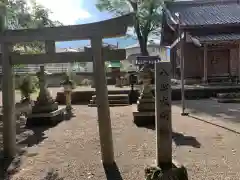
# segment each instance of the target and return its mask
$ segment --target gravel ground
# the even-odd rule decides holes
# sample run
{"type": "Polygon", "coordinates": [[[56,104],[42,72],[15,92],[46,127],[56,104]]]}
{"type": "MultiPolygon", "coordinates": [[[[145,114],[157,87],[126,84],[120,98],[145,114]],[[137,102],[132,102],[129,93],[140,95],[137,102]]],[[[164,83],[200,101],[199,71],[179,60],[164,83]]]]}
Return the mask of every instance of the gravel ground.
{"type": "MultiPolygon", "coordinates": [[[[11,178],[14,180],[40,180],[45,174],[52,169],[59,171],[59,176],[67,180],[83,180],[87,179],[96,180],[102,180],[107,179],[101,161],[97,121],[96,117],[97,115],[96,108],[90,108],[86,106],[75,106],[76,117],[68,121],[64,121],[54,128],[48,129],[35,129],[35,136],[30,137],[23,143],[28,145],[27,153],[22,156],[20,170],[11,178]]],[[[190,180],[240,180],[240,165],[239,160],[240,154],[239,135],[197,120],[189,117],[181,117],[179,114],[180,108],[173,105],[173,128],[174,132],[173,141],[173,157],[187,167],[190,180]]],[[[127,106],[125,107],[117,107],[111,108],[111,113],[116,163],[118,168],[115,172],[115,177],[108,177],[109,180],[126,180],[139,180],[144,179],[144,168],[146,164],[151,164],[155,157],[155,131],[147,128],[137,128],[132,122],[132,107],[127,106]]]]}

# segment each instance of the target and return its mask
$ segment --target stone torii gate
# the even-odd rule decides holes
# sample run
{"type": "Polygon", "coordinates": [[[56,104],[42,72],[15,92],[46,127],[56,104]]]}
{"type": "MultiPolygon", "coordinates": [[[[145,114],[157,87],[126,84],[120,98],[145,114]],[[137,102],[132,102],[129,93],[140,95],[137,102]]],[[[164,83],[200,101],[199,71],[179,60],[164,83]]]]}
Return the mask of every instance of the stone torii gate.
{"type": "Polygon", "coordinates": [[[113,148],[111,123],[108,100],[108,94],[106,82],[106,77],[104,65],[104,60],[120,60],[125,58],[125,50],[110,50],[102,48],[102,39],[121,36],[125,36],[128,26],[133,25],[134,14],[130,14],[104,21],[95,23],[80,25],[53,27],[49,27],[38,29],[10,30],[6,30],[6,8],[2,6],[0,10],[1,21],[0,41],[2,53],[0,61],[2,65],[3,73],[2,93],[3,101],[3,130],[4,152],[5,157],[8,158],[14,157],[16,153],[16,131],[15,108],[15,94],[14,81],[13,64],[35,64],[54,63],[77,62],[75,61],[93,62],[94,66],[94,78],[96,85],[97,105],[99,132],[101,147],[102,163],[108,165],[114,164],[114,152],[113,148]],[[91,39],[91,48],[83,52],[73,52],[55,53],[55,42],[58,41],[81,40],[91,39]],[[45,47],[46,53],[42,54],[26,54],[22,55],[12,52],[14,44],[22,42],[31,42],[33,41],[38,41],[45,42],[45,47]]]}

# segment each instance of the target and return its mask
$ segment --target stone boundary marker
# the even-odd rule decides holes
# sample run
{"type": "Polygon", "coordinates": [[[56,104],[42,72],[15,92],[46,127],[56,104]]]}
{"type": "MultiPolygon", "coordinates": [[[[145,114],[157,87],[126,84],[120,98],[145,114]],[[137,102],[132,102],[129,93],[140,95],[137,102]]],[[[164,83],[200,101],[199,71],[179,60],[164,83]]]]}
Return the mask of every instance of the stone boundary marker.
{"type": "Polygon", "coordinates": [[[171,65],[169,62],[162,62],[160,63],[156,63],[155,66],[155,113],[156,135],[156,150],[157,156],[156,158],[158,167],[161,164],[171,164],[172,162],[172,135],[171,102],[171,81],[170,77],[171,65]]]}

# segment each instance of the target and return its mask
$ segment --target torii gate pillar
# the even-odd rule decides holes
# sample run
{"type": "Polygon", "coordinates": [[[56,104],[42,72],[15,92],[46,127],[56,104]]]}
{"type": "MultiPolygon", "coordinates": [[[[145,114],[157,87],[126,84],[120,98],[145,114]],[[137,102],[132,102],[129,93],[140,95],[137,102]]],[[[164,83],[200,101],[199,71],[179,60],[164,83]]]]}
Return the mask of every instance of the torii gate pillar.
{"type": "Polygon", "coordinates": [[[100,37],[93,37],[91,40],[91,46],[93,51],[94,67],[94,79],[96,91],[96,96],[97,108],[98,116],[99,132],[101,148],[102,163],[105,165],[112,165],[114,162],[114,154],[112,136],[111,122],[108,98],[108,94],[105,69],[104,61],[102,58],[102,38],[100,37]]]}

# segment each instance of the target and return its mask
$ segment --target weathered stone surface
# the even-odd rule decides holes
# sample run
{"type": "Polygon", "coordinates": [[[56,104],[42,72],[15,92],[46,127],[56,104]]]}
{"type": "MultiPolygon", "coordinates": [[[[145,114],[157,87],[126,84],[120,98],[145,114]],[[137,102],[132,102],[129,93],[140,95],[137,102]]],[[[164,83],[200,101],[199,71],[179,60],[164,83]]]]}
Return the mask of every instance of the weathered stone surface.
{"type": "Polygon", "coordinates": [[[155,112],[155,106],[154,102],[149,102],[151,103],[144,102],[146,103],[142,103],[138,104],[137,109],[139,112],[150,112],[148,111],[152,112],[155,112]]]}
{"type": "Polygon", "coordinates": [[[170,78],[171,64],[167,62],[164,62],[160,63],[156,63],[155,66],[155,107],[156,129],[156,135],[157,133],[156,142],[157,146],[156,150],[157,156],[157,164],[158,166],[163,163],[171,164],[172,162],[172,130],[171,103],[171,82],[170,78]]]}
{"type": "Polygon", "coordinates": [[[49,90],[48,91],[46,82],[44,66],[40,66],[40,70],[37,74],[38,80],[39,78],[39,83],[40,91],[36,101],[33,107],[32,112],[33,113],[48,113],[53,111],[58,110],[58,105],[51,96],[49,90]]]}
{"type": "Polygon", "coordinates": [[[178,167],[174,167],[174,164],[173,167],[169,169],[165,170],[161,169],[163,168],[155,167],[147,167],[145,170],[145,176],[146,180],[188,180],[188,176],[186,168],[184,166],[178,167]]]}
{"type": "Polygon", "coordinates": [[[148,68],[144,68],[142,72],[141,73],[140,71],[142,79],[143,83],[143,88],[139,98],[138,105],[138,111],[142,112],[147,111],[153,111],[153,113],[155,108],[154,103],[154,97],[152,92],[151,81],[151,72],[148,68]]]}
{"type": "Polygon", "coordinates": [[[143,83],[142,90],[138,99],[137,104],[137,110],[133,112],[134,119],[134,123],[138,126],[144,126],[153,125],[154,123],[155,118],[154,114],[155,108],[155,103],[154,96],[152,90],[152,85],[151,85],[153,77],[152,78],[152,73],[151,69],[147,66],[145,66],[141,69],[140,73],[140,77],[143,83]]]}
{"type": "Polygon", "coordinates": [[[29,115],[26,125],[29,126],[33,126],[50,125],[55,125],[60,122],[64,119],[64,113],[66,110],[66,108],[58,108],[57,110],[47,113],[36,113],[29,115]]]}
{"type": "Polygon", "coordinates": [[[58,103],[55,102],[51,96],[49,91],[47,88],[47,86],[45,76],[46,72],[44,70],[44,66],[40,66],[40,70],[37,74],[37,76],[39,80],[40,91],[36,101],[32,109],[32,114],[28,116],[27,123],[28,126],[35,125],[53,125],[63,120],[65,109],[66,108],[58,108],[58,103]]]}

